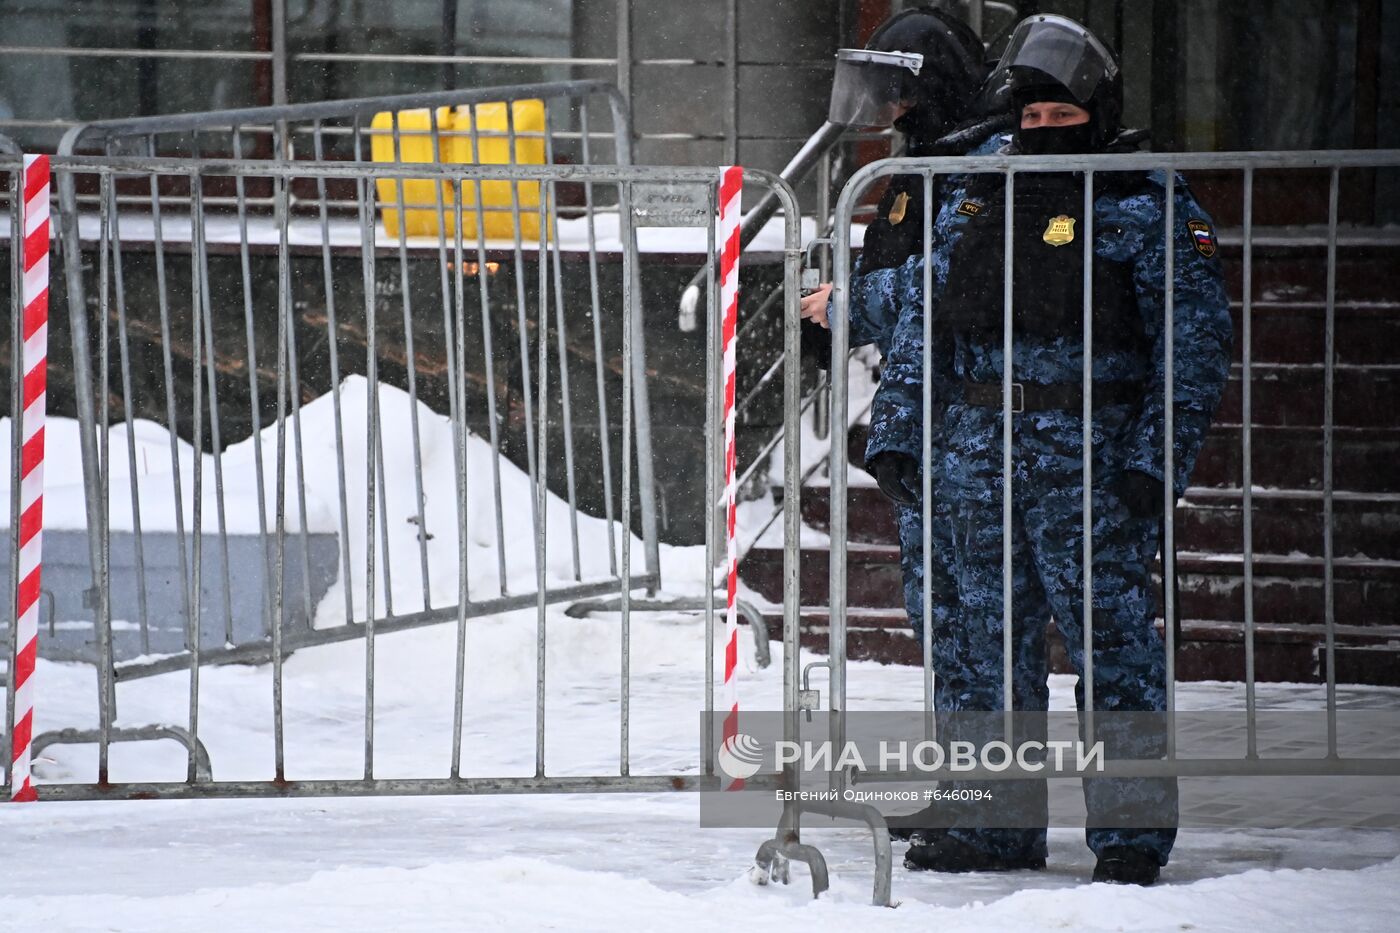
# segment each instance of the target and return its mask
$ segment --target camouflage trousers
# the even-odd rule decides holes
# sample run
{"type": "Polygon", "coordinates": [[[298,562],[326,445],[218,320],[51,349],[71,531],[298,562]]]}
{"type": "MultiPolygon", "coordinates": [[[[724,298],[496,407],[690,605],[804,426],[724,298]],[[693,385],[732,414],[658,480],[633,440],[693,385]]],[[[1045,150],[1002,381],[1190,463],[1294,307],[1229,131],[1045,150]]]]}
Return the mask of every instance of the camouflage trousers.
{"type": "MultiPolygon", "coordinates": [[[[1045,616],[1025,609],[1048,604],[1080,680],[1075,696],[1082,711],[1084,698],[1084,635],[1082,619],[1082,421],[1066,412],[1029,412],[1013,416],[1011,553],[1013,572],[1012,684],[1014,708],[1027,712],[1046,709],[1045,616]]],[[[1000,410],[959,405],[949,408],[940,493],[950,505],[949,522],[959,612],[933,634],[938,712],[1003,710],[1003,590],[1002,431],[1000,410]]],[[[1162,712],[1166,704],[1165,647],[1155,628],[1155,594],[1150,569],[1157,550],[1160,518],[1130,514],[1114,492],[1123,457],[1113,442],[1131,415],[1121,407],[1101,409],[1096,415],[1091,506],[1093,519],[1093,670],[1095,711],[1162,712]]],[[[1088,845],[1096,854],[1115,845],[1142,849],[1165,865],[1174,840],[1177,808],[1174,779],[1084,779],[1088,845]]],[[[989,781],[996,798],[995,813],[1016,815],[1017,829],[955,828],[952,832],[981,847],[1005,856],[1045,854],[1046,786],[1044,781],[989,781]]],[[[1155,758],[1165,753],[1165,731],[1102,716],[1093,738],[1104,741],[1106,757],[1155,758]]],[[[987,741],[1000,735],[965,737],[987,741]]]]}
{"type": "MultiPolygon", "coordinates": [[[[955,572],[953,538],[953,510],[946,496],[936,496],[930,524],[931,559],[927,577],[936,669],[940,658],[965,657],[966,649],[960,646],[958,579],[955,572]]],[[[1043,634],[1052,618],[1042,589],[1025,562],[1013,566],[1013,614],[1017,628],[1017,642],[1028,652],[1039,652],[1039,668],[1028,653],[1025,664],[1015,667],[1017,709],[1044,710],[1048,699],[1043,634]]],[[[922,506],[894,503],[899,535],[905,607],[914,636],[921,644],[923,636],[925,581],[922,506]]],[[[935,684],[936,698],[945,700],[949,709],[959,708],[957,678],[939,677],[935,684]]],[[[937,708],[946,708],[940,701],[937,708]]]]}

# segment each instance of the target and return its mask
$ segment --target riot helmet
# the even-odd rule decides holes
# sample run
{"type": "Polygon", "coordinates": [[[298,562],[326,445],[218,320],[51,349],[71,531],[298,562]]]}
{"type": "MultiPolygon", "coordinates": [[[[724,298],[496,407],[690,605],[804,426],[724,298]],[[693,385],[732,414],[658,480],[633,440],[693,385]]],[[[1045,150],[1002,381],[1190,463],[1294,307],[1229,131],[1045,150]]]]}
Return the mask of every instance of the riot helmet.
{"type": "Polygon", "coordinates": [[[973,31],[959,20],[941,11],[925,7],[902,11],[877,28],[865,50],[839,49],[829,114],[829,121],[851,126],[892,126],[909,137],[911,151],[930,144],[970,116],[977,93],[987,74],[984,46],[973,31]],[[902,116],[897,115],[902,104],[909,108],[902,116]]]}
{"type": "Polygon", "coordinates": [[[1064,101],[1076,104],[1089,112],[1091,121],[1084,132],[1086,147],[1092,150],[1102,150],[1116,137],[1121,127],[1122,95],[1120,72],[1116,57],[1093,33],[1075,21],[1061,15],[1043,14],[1027,18],[1017,25],[1002,57],[988,82],[989,87],[1004,94],[1009,93],[1009,102],[1017,116],[1016,136],[1019,147],[1025,152],[1019,128],[1019,112],[1026,104],[1041,101],[1064,101]]]}

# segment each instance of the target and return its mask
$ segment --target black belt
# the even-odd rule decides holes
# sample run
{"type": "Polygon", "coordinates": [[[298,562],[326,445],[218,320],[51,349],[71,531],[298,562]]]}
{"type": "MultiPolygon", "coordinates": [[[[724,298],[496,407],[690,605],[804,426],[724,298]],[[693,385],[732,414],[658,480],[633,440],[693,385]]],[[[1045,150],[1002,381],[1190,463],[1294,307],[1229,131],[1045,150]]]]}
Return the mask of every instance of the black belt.
{"type": "MultiPolygon", "coordinates": [[[[1029,411],[1054,410],[1076,411],[1082,409],[1082,384],[1077,382],[1048,384],[1011,383],[1011,409],[1014,414],[1029,411]]],[[[1142,387],[1135,383],[1118,381],[1095,384],[1092,388],[1092,400],[1095,407],[1119,404],[1135,404],[1142,399],[1142,387]]],[[[1003,408],[1002,384],[963,381],[963,400],[966,404],[984,407],[1003,408]]]]}

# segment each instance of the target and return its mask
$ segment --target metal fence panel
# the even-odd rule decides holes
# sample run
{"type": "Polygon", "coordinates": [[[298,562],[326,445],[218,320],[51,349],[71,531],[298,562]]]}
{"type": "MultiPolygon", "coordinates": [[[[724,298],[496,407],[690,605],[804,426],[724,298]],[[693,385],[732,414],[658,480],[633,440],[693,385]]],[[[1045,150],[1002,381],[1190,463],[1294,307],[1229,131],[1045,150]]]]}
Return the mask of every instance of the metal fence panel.
{"type": "MultiPolygon", "coordinates": [[[[1341,171],[1400,167],[1400,151],[1302,152],[1143,154],[1080,156],[994,156],[880,161],[864,168],[843,189],[836,213],[834,315],[842,321],[851,313],[851,216],[869,188],[881,178],[903,173],[923,176],[927,197],[942,178],[974,173],[1003,175],[1008,200],[1013,197],[1017,178],[1053,172],[1077,172],[1084,181],[1084,229],[1082,419],[1085,450],[1092,446],[1091,372],[1094,298],[1091,271],[1094,173],[1104,172],[1163,172],[1166,230],[1174,230],[1173,197],[1178,171],[1221,170],[1240,172],[1244,180],[1243,419],[1241,438],[1243,451],[1244,565],[1247,582],[1253,561],[1251,456],[1251,274],[1254,246],[1252,181],[1256,170],[1328,169],[1329,187],[1326,238],[1326,305],[1322,488],[1326,607],[1322,621],[1329,730],[1328,757],[1336,758],[1336,622],[1332,594],[1332,517],[1335,419],[1332,406],[1337,350],[1335,344],[1339,178],[1341,171]]],[[[847,561],[847,479],[844,469],[832,472],[831,628],[830,632],[832,711],[846,709],[844,682],[847,561]]],[[[1012,450],[1015,373],[1008,365],[1002,371],[1002,402],[1003,693],[1008,713],[1011,709],[1012,450]]],[[[1244,631],[1251,762],[1182,762],[1171,753],[1150,773],[1219,773],[1268,772],[1271,762],[1253,758],[1255,666],[1253,605],[1246,595],[1244,631]]],[[[843,367],[832,367],[831,462],[841,462],[847,448],[847,376],[843,367]]],[[[1012,290],[1014,217],[1006,211],[1002,359],[1013,359],[1012,290]]],[[[1086,602],[1091,592],[1094,564],[1090,538],[1092,465],[1086,456],[1083,466],[1083,528],[1081,569],[1086,602]]],[[[1174,556],[1175,492],[1166,486],[1163,575],[1172,579],[1174,556]]],[[[1092,721],[1094,689],[1092,610],[1084,620],[1086,720],[1092,721]]],[[[932,335],[936,311],[931,301],[930,231],[926,229],[922,280],[926,336],[932,335]]],[[[1168,668],[1168,713],[1175,712],[1173,651],[1176,634],[1168,623],[1163,632],[1168,668]]],[[[932,501],[928,425],[924,423],[924,521],[927,529],[932,501]]],[[[1173,397],[1174,327],[1165,327],[1166,397],[1173,397]]],[[[833,359],[848,353],[848,332],[833,327],[833,359]]],[[[1398,773],[1398,763],[1380,760],[1363,764],[1375,773],[1398,773]]],[[[1171,586],[1164,587],[1165,619],[1173,619],[1175,594],[1171,586]]],[[[1166,321],[1172,321],[1174,287],[1164,287],[1166,321]]],[[[1164,420],[1165,437],[1173,437],[1173,405],[1166,405],[1164,420]]],[[[1174,447],[1166,443],[1163,456],[1167,476],[1172,475],[1174,447]]],[[[1175,249],[1167,249],[1164,279],[1171,282],[1175,249]]],[[[926,357],[924,401],[930,405],[928,361],[926,357]]],[[[933,713],[932,690],[925,690],[925,710],[933,713]]],[[[932,663],[925,649],[926,680],[932,682],[932,663]]],[[[1014,767],[1000,777],[1027,777],[1014,767]]],[[[846,776],[837,772],[833,782],[844,788],[846,776]]],[[[833,732],[842,729],[841,715],[833,717],[833,732]]],[[[925,622],[929,602],[925,583],[925,622]]]]}
{"type": "MultiPolygon", "coordinates": [[[[384,234],[376,181],[403,179],[403,165],[106,157],[55,158],[59,186],[99,192],[95,255],[83,253],[85,217],[64,217],[62,235],[76,358],[95,362],[89,404],[79,403],[95,655],[99,682],[97,727],[44,736],[44,744],[94,742],[99,747],[96,781],[44,785],[44,799],[564,791],[695,790],[712,782],[711,762],[698,773],[630,774],[628,659],[633,593],[660,586],[653,525],[634,541],[630,519],[654,493],[638,463],[649,426],[639,384],[644,377],[638,250],[629,211],[633,186],[658,183],[714,186],[716,170],[580,166],[413,166],[412,173],[454,186],[492,181],[541,185],[536,242],[464,236],[463,199],[454,198],[452,234],[409,241],[384,234]],[[546,608],[588,596],[620,597],[621,694],[618,773],[553,777],[545,772],[546,608]],[[535,774],[530,777],[475,777],[464,774],[462,736],[467,620],[530,607],[536,615],[535,774]],[[441,622],[457,625],[452,751],[440,777],[388,778],[375,774],[376,638],[441,622]],[[298,649],[349,641],[364,648],[363,776],[356,780],[296,780],[287,773],[283,660],[298,649]],[[211,664],[268,663],[272,680],[273,776],[266,780],[222,780],[201,741],[200,672],[211,664]],[[217,212],[202,195],[215,178],[267,185],[274,194],[276,244],[266,248],[243,237],[220,263],[210,263],[217,212]],[[171,738],[187,745],[187,779],[172,784],[112,781],[112,743],[171,738]],[[165,716],[178,724],[133,730],[115,711],[122,685],[174,671],[190,678],[186,706],[165,716]],[[291,192],[299,186],[353,196],[356,244],[332,248],[327,206],[312,205],[318,242],[293,244],[291,192]],[[620,504],[597,518],[585,516],[574,493],[582,425],[596,425],[598,456],[620,485],[620,504]],[[562,232],[555,205],[565,188],[593,206],[574,233],[562,232]],[[567,390],[581,359],[590,365],[582,384],[597,390],[597,411],[570,410],[593,393],[567,390]],[[512,471],[505,446],[528,441],[523,476],[512,471]],[[171,190],[189,200],[189,214],[173,215],[163,194],[171,190]],[[314,415],[307,411],[312,381],[329,392],[314,415]],[[166,432],[139,433],[141,415],[165,421],[166,432]],[[144,210],[126,206],[123,191],[148,192],[144,210]],[[598,247],[603,235],[616,238],[615,263],[598,247]],[[441,356],[412,343],[432,332],[441,356]],[[312,297],[324,304],[325,318],[306,315],[312,297]],[[145,472],[149,459],[169,456],[169,467],[145,472]],[[386,257],[394,262],[387,280],[375,264],[386,257]],[[189,234],[183,243],[167,235],[175,225],[189,234]],[[427,405],[427,371],[438,381],[427,405]],[[404,387],[386,395],[386,376],[404,387]],[[257,261],[272,277],[249,274],[257,261]],[[424,488],[445,474],[448,487],[424,488]],[[435,531],[450,547],[429,544],[435,531]]],[[[779,190],[788,208],[786,273],[794,286],[800,261],[796,204],[776,177],[750,172],[745,181],[779,190]]],[[[796,349],[796,288],[785,303],[787,343],[796,349]]],[[[795,591],[786,638],[796,657],[795,591]]],[[[784,378],[795,403],[796,352],[784,378]]],[[[794,486],[787,521],[795,527],[799,499],[794,486]]]]}
{"type": "MultiPolygon", "coordinates": [[[[1173,585],[1163,586],[1166,709],[1161,757],[1114,758],[1111,750],[1105,773],[1141,777],[1400,774],[1400,759],[1339,754],[1333,525],[1336,461],[1334,400],[1338,353],[1336,336],[1339,177],[1345,172],[1400,168],[1400,151],[1146,154],[1075,156],[994,156],[880,161],[865,167],[848,182],[835,209],[833,316],[847,322],[853,309],[852,220],[874,183],[894,175],[922,175],[925,199],[931,206],[946,179],[977,174],[1001,176],[1005,198],[1000,349],[1000,449],[988,452],[998,466],[1002,597],[1000,686],[1008,731],[1013,709],[1013,586],[1013,524],[1021,520],[1012,493],[1019,482],[1012,457],[1025,422],[1015,417],[1021,385],[1013,364],[1018,337],[1013,331],[1015,213],[1010,208],[1020,185],[1048,173],[1076,172],[1083,190],[1082,348],[1081,400],[1071,409],[1082,421],[1082,451],[1094,450],[1094,245],[1095,177],[1111,172],[1161,173],[1167,249],[1160,283],[1164,296],[1165,398],[1174,399],[1181,339],[1174,327],[1176,232],[1189,219],[1173,215],[1179,171],[1237,172],[1243,179],[1243,271],[1241,445],[1244,599],[1244,707],[1238,713],[1248,739],[1243,757],[1201,757],[1178,754],[1175,653],[1178,598],[1173,585]],[[1305,762],[1260,753],[1257,730],[1253,512],[1258,491],[1252,468],[1253,410],[1251,392],[1253,269],[1255,245],[1253,182],[1256,171],[1325,170],[1327,174],[1326,260],[1321,438],[1322,562],[1326,603],[1316,627],[1322,640],[1320,660],[1325,686],[1326,744],[1305,762]]],[[[831,473],[830,631],[830,739],[834,748],[843,749],[847,734],[846,666],[848,553],[848,488],[846,470],[838,466],[831,473]]],[[[1095,709],[1104,717],[1102,699],[1096,704],[1094,589],[1095,570],[1092,456],[1082,455],[1081,540],[1077,549],[1084,611],[1081,728],[1094,737],[1095,709]]],[[[921,418],[924,540],[924,718],[930,739],[936,731],[929,562],[933,559],[929,532],[939,491],[929,419],[921,418]]],[[[924,315],[923,411],[935,410],[932,346],[935,333],[951,326],[939,320],[932,254],[940,246],[930,228],[934,210],[925,210],[923,262],[911,280],[920,281],[924,315]]],[[[844,365],[831,367],[830,463],[844,464],[848,444],[849,382],[844,365]]],[[[942,771],[862,773],[832,770],[831,790],[842,794],[857,780],[902,781],[974,777],[942,771]]],[[[1166,581],[1175,579],[1176,494],[1170,481],[1164,488],[1161,574],[1166,581]]],[[[975,780],[1044,779],[1075,774],[1074,770],[1015,766],[976,773],[975,780]]],[[[1174,477],[1175,404],[1165,404],[1162,422],[1164,476],[1174,477]]],[[[845,359],[849,351],[849,328],[833,326],[833,360],[845,359]]],[[[790,535],[786,547],[800,547],[790,535]]]]}

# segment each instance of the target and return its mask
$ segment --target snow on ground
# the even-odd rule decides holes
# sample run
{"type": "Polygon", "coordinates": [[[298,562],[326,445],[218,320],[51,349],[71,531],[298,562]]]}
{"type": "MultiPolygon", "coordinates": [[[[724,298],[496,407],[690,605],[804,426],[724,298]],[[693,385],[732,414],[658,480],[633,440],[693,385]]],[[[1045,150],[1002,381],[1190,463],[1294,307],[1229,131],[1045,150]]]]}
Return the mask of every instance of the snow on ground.
{"type": "MultiPolygon", "coordinates": [[[[1161,886],[1144,891],[1086,885],[1093,862],[1077,830],[1053,830],[1047,872],[951,877],[895,872],[895,911],[868,907],[872,862],[868,836],[850,829],[808,832],[830,862],[833,890],[813,903],[800,865],[791,887],[754,887],[745,876],[765,829],[701,829],[694,795],[613,795],[58,803],[0,808],[6,867],[0,893],[0,930],[228,931],[721,929],[763,924],[818,931],[865,927],[884,930],[1311,930],[1344,925],[1354,931],[1393,929],[1400,910],[1400,832],[1347,830],[1184,832],[1161,886]]],[[[621,705],[620,623],[617,614],[573,620],[555,606],[545,612],[546,770],[551,776],[618,773],[621,705]]],[[[446,776],[450,765],[458,631],[449,624],[380,637],[375,646],[374,775],[381,778],[446,776]]],[[[469,620],[465,631],[464,775],[525,776],[535,773],[537,618],[533,610],[469,620]]],[[[695,772],[706,646],[701,614],[636,614],[631,622],[630,765],[634,775],[695,772]]],[[[287,777],[356,779],[364,774],[366,645],[355,641],[300,650],[284,664],[287,777]]],[[[263,666],[210,668],[201,671],[198,718],[217,781],[273,776],[272,673],[263,666]]],[[[429,562],[454,597],[456,539],[449,426],[423,415],[428,494],[437,528],[429,562]]],[[[91,666],[39,662],[36,731],[96,726],[96,682],[91,666]]],[[[117,726],[187,721],[189,675],[175,673],[119,685],[117,726]]],[[[907,709],[922,696],[921,671],[853,661],[847,690],[854,709],[907,709]]],[[[186,758],[174,743],[114,744],[110,774],[114,781],[182,781],[186,758]]],[[[746,629],[741,646],[740,702],[749,710],[781,708],[781,644],[769,669],[758,670],[746,629]]],[[[511,571],[533,577],[526,479],[505,463],[511,571]]],[[[96,750],[52,745],[35,767],[40,782],[92,782],[96,776],[96,750]]],[[[701,592],[703,548],[664,548],[665,585],[673,592],[701,592]]],[[[474,564],[487,591],[494,583],[494,521],[489,499],[468,521],[474,564]]],[[[1183,684],[1178,699],[1186,709],[1240,709],[1244,700],[1236,684],[1183,684]]],[[[1320,708],[1321,687],[1259,685],[1260,707],[1320,708]]],[[[331,443],[322,402],[306,408],[308,460],[324,472],[331,443]]],[[[550,500],[549,574],[568,573],[567,522],[550,500]]],[[[1400,709],[1400,691],[1340,688],[1343,707],[1400,709]]],[[[606,553],[606,525],[591,519],[580,526],[586,558],[596,570],[606,553]]],[[[416,582],[416,539],[396,551],[395,581],[416,582]]],[[[406,402],[386,390],[386,429],[406,432],[406,402]]],[[[386,474],[402,478],[407,441],[386,446],[386,474]]],[[[248,449],[228,452],[248,506],[248,449]]],[[[1056,707],[1069,708],[1074,679],[1057,676],[1051,686],[1056,707]]],[[[472,476],[489,476],[489,448],[473,439],[472,476]]],[[[346,383],[346,411],[364,411],[365,385],[346,383]]],[[[140,425],[135,431],[169,461],[168,439],[140,425]]],[[[308,523],[339,519],[313,494],[308,523]]],[[[391,503],[390,515],[407,516],[410,497],[391,503]]],[[[64,485],[63,457],[49,480],[64,485]]]]}
{"type": "MultiPolygon", "coordinates": [[[[1093,861],[1076,830],[1051,831],[1051,868],[1041,873],[947,877],[894,871],[895,911],[867,907],[872,866],[867,835],[853,830],[811,831],[833,869],[833,890],[813,904],[800,865],[789,888],[756,888],[743,877],[765,830],[701,829],[694,795],[649,795],[72,803],[0,808],[0,832],[9,852],[0,912],[13,929],[159,931],[211,926],[222,931],[722,929],[747,921],[818,931],[847,929],[1312,930],[1344,924],[1355,931],[1392,930],[1400,899],[1400,833],[1351,830],[1184,832],[1160,887],[1142,891],[1086,885],[1093,861]]],[[[547,771],[552,774],[616,773],[619,706],[616,617],[580,621],[551,610],[548,629],[547,771]]],[[[444,776],[450,759],[453,633],[448,626],[384,637],[377,646],[376,776],[444,776]]],[[[632,760],[634,774],[694,770],[703,682],[703,631],[695,615],[639,616],[633,621],[632,760]]],[[[534,617],[516,613],[469,624],[465,774],[529,775],[534,766],[534,617]]],[[[363,770],[363,645],[347,644],[300,651],[286,664],[289,777],[358,777],[363,770]]],[[[214,668],[202,672],[200,722],[218,780],[271,776],[271,674],[264,668],[214,668]]],[[[43,663],[39,728],[92,724],[92,668],[43,663]]],[[[849,693],[865,709],[903,709],[918,695],[920,671],[861,662],[851,664],[849,693]]],[[[122,724],[183,718],[188,681],[178,674],[122,685],[118,705],[122,724]]],[[[173,745],[113,747],[114,780],[181,780],[185,760],[173,745]]],[[[746,709],[774,708],[781,689],[780,664],[756,671],[744,642],[741,696],[746,709]]],[[[39,773],[45,781],[92,780],[96,758],[91,747],[52,747],[39,773]]],[[[1183,706],[1216,709],[1240,703],[1237,686],[1182,685],[1183,706]]],[[[1261,706],[1316,704],[1321,688],[1260,685],[1261,706]]],[[[1397,692],[1342,688],[1344,704],[1395,705],[1397,692]]],[[[1057,676],[1052,686],[1057,707],[1070,703],[1073,679],[1057,676]]]]}

